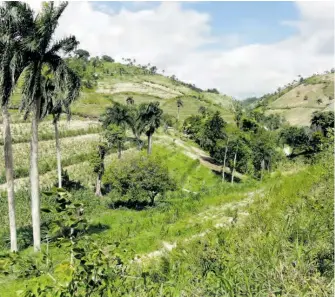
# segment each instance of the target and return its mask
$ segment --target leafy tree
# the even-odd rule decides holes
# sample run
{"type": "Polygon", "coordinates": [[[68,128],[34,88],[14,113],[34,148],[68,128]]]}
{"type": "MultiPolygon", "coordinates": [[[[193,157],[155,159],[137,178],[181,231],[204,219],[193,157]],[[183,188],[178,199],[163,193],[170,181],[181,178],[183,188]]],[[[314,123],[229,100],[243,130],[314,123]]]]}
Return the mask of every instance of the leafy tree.
{"type": "Polygon", "coordinates": [[[282,116],[278,114],[271,114],[267,116],[264,116],[264,118],[262,121],[262,122],[268,129],[272,130],[276,130],[280,128],[285,122],[285,118],[282,116]]]}
{"type": "Polygon", "coordinates": [[[80,59],[82,59],[86,61],[87,61],[90,56],[89,52],[87,50],[81,49],[79,49],[75,51],[75,55],[80,59]]]}
{"type": "Polygon", "coordinates": [[[131,158],[125,162],[114,162],[106,171],[104,178],[104,184],[110,184],[114,192],[124,200],[128,201],[139,202],[148,201],[153,207],[156,197],[159,195],[163,196],[166,191],[175,189],[176,185],[173,179],[169,175],[167,167],[164,164],[163,160],[154,155],[146,156],[141,154],[131,158]]]}
{"type": "Polygon", "coordinates": [[[111,57],[107,55],[103,55],[102,58],[103,61],[107,62],[111,62],[112,63],[116,61],[111,57]]]}
{"type": "Polygon", "coordinates": [[[327,128],[334,128],[334,111],[321,112],[317,111],[312,114],[311,123],[311,128],[317,128],[317,127],[321,129],[324,136],[326,135],[326,132],[327,128]]]}
{"type": "Polygon", "coordinates": [[[241,128],[241,130],[246,131],[252,132],[256,133],[257,132],[259,128],[259,124],[254,119],[250,118],[243,118],[241,128]]]}
{"type": "Polygon", "coordinates": [[[254,168],[256,175],[260,173],[261,178],[263,176],[263,172],[266,168],[269,171],[271,171],[275,164],[280,160],[281,156],[280,151],[278,153],[276,141],[277,143],[276,136],[272,132],[263,130],[256,134],[253,138],[252,144],[253,162],[254,168]]]}
{"type": "Polygon", "coordinates": [[[241,122],[243,114],[243,110],[241,102],[234,100],[232,105],[232,109],[234,114],[234,119],[238,128],[240,128],[241,124],[241,122]]]}
{"type": "Polygon", "coordinates": [[[317,104],[319,105],[323,103],[323,101],[320,97],[318,100],[317,98],[317,104]]]}
{"type": "Polygon", "coordinates": [[[199,141],[201,146],[205,149],[210,151],[211,150],[215,147],[216,143],[219,139],[225,139],[225,134],[223,130],[223,129],[226,125],[227,124],[221,116],[219,112],[217,110],[212,116],[207,119],[204,125],[204,128],[201,134],[199,141]]]}
{"type": "Polygon", "coordinates": [[[134,99],[131,97],[127,97],[126,102],[128,105],[133,105],[134,103],[134,99]]]}
{"type": "Polygon", "coordinates": [[[305,102],[306,101],[308,100],[308,96],[306,94],[304,97],[305,102]]]}
{"type": "Polygon", "coordinates": [[[10,227],[11,247],[11,251],[17,251],[16,221],[15,216],[14,180],[14,168],[13,161],[12,140],[10,124],[10,115],[8,110],[8,106],[12,92],[27,62],[27,55],[25,51],[21,51],[22,46],[30,32],[33,21],[33,12],[26,3],[20,2],[5,2],[0,7],[0,99],[2,112],[4,145],[3,145],[5,160],[6,181],[8,197],[9,223],[10,227]]]}
{"type": "Polygon", "coordinates": [[[197,143],[200,136],[201,131],[203,128],[204,119],[202,116],[198,115],[192,115],[190,116],[184,120],[183,127],[183,132],[188,135],[189,135],[191,139],[194,139],[197,143]]]}
{"type": "Polygon", "coordinates": [[[118,158],[121,159],[122,152],[126,138],[126,131],[124,126],[118,126],[114,124],[110,124],[107,128],[104,133],[104,136],[107,140],[109,147],[116,147],[118,151],[118,158]]]}
{"type": "Polygon", "coordinates": [[[176,103],[177,105],[177,119],[179,122],[179,118],[180,108],[183,107],[183,100],[182,102],[181,98],[178,98],[176,103]]]}
{"type": "Polygon", "coordinates": [[[200,106],[198,110],[198,112],[204,116],[206,114],[207,110],[205,106],[200,106]]]}
{"type": "Polygon", "coordinates": [[[207,89],[207,93],[208,92],[216,94],[220,94],[218,90],[215,88],[211,89],[207,89]]]}
{"type": "Polygon", "coordinates": [[[164,131],[166,132],[168,127],[172,127],[176,125],[177,121],[176,117],[166,113],[163,113],[162,118],[162,122],[164,127],[164,131]]]}
{"type": "Polygon", "coordinates": [[[292,154],[296,149],[301,150],[303,151],[307,149],[309,144],[309,137],[305,129],[301,127],[297,127],[289,126],[291,127],[284,128],[280,133],[280,138],[282,142],[292,147],[292,154]]]}
{"type": "Polygon", "coordinates": [[[33,113],[32,120],[31,160],[30,175],[32,212],[34,247],[35,251],[40,250],[40,210],[39,187],[38,158],[38,124],[40,117],[42,93],[43,92],[41,83],[43,71],[47,70],[52,73],[57,80],[55,93],[62,93],[69,81],[69,74],[70,70],[65,61],[59,54],[60,51],[67,53],[72,52],[78,43],[73,35],[58,41],[53,42],[53,35],[58,24],[59,19],[66,7],[68,3],[61,3],[57,8],[52,1],[43,5],[42,12],[38,14],[32,28],[33,32],[29,37],[26,43],[24,50],[29,53],[29,63],[25,69],[25,79],[22,94],[22,109],[33,113]]]}

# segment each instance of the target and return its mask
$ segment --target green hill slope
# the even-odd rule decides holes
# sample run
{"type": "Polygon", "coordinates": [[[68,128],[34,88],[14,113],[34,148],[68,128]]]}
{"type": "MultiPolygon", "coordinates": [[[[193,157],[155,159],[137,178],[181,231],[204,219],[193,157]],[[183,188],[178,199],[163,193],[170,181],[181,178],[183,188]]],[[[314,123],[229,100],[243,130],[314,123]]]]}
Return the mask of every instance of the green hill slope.
{"type": "Polygon", "coordinates": [[[282,114],[290,124],[304,126],[309,124],[313,111],[319,111],[334,110],[334,73],[327,73],[329,74],[314,75],[299,82],[290,84],[283,89],[271,94],[263,96],[256,104],[257,107],[262,106],[266,109],[266,114],[282,114]]]}
{"type": "MultiPolygon", "coordinates": [[[[94,67],[93,60],[85,61],[78,59],[73,59],[68,62],[79,74],[82,78],[84,86],[80,98],[72,107],[72,113],[85,117],[98,118],[105,108],[115,102],[126,103],[127,97],[132,97],[137,105],[144,102],[159,101],[165,112],[174,116],[177,116],[177,99],[181,98],[184,106],[180,109],[180,119],[182,120],[191,115],[197,113],[200,106],[220,111],[227,121],[232,121],[232,114],[230,110],[232,100],[231,97],[215,93],[204,91],[192,85],[180,81],[173,76],[169,77],[156,73],[156,72],[139,65],[125,64],[108,62],[100,60],[98,64],[94,67]]],[[[19,100],[19,96],[15,96],[16,102],[19,100]]]]}

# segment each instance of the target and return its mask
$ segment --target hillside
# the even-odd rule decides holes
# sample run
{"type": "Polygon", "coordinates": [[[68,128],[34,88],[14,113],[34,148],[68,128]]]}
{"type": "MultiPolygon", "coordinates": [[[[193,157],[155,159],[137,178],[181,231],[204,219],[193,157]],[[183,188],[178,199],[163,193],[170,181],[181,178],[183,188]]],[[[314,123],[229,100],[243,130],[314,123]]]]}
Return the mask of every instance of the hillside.
{"type": "MultiPolygon", "coordinates": [[[[173,116],[177,116],[177,106],[176,102],[179,97],[183,102],[183,106],[180,110],[180,120],[184,120],[187,117],[198,112],[200,105],[213,110],[219,110],[227,122],[232,121],[231,104],[232,98],[225,95],[199,89],[193,85],[179,81],[175,76],[168,77],[157,73],[156,69],[151,70],[146,66],[139,65],[135,66],[131,63],[126,64],[104,61],[100,58],[96,64],[93,57],[88,62],[82,59],[70,58],[69,63],[74,70],[80,75],[83,81],[83,87],[80,97],[72,107],[72,114],[97,120],[107,106],[111,106],[115,102],[119,102],[125,104],[128,97],[133,97],[135,105],[146,102],[159,101],[162,109],[167,113],[173,116]]],[[[23,79],[21,78],[16,91],[13,96],[12,108],[18,108],[20,100],[20,87],[23,79]]]]}
{"type": "Polygon", "coordinates": [[[291,125],[308,126],[310,123],[311,116],[314,111],[325,111],[334,109],[334,73],[328,73],[326,74],[314,75],[299,82],[294,82],[272,94],[266,95],[257,101],[249,100],[251,106],[257,107],[261,106],[265,108],[267,114],[279,114],[284,116],[291,125]]]}

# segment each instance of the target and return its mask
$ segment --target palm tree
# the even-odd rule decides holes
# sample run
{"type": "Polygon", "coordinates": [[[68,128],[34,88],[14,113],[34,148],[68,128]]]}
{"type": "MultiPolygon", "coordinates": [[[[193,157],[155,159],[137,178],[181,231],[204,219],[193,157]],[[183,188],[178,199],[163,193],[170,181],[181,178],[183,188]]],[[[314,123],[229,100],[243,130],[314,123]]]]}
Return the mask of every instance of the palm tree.
{"type": "Polygon", "coordinates": [[[177,102],[177,119],[179,122],[179,118],[180,108],[183,107],[183,102],[180,97],[179,99],[178,97],[176,104],[177,102]]]}
{"type": "Polygon", "coordinates": [[[159,108],[159,102],[150,102],[149,104],[145,104],[140,106],[140,118],[146,132],[145,132],[148,138],[148,147],[147,151],[148,155],[151,154],[152,150],[152,136],[157,128],[161,125],[161,119],[163,112],[163,110],[159,108]]]}
{"type": "Polygon", "coordinates": [[[60,142],[59,138],[58,123],[60,119],[62,112],[68,115],[68,120],[70,120],[71,115],[69,107],[73,101],[79,97],[80,85],[81,87],[80,78],[70,69],[68,69],[66,74],[68,83],[66,84],[66,88],[63,93],[64,94],[55,93],[56,85],[57,83],[56,78],[52,79],[42,77],[42,90],[43,90],[41,114],[40,119],[44,118],[46,115],[51,114],[53,117],[53,123],[55,131],[56,152],[57,158],[58,187],[62,189],[62,178],[61,155],[60,142]]]}
{"type": "Polygon", "coordinates": [[[27,59],[26,53],[20,50],[22,42],[30,30],[33,19],[33,13],[27,4],[20,2],[4,2],[3,6],[0,6],[0,97],[3,121],[4,152],[5,162],[6,181],[7,187],[10,233],[11,251],[17,251],[17,241],[16,228],[15,209],[14,186],[14,167],[13,162],[12,139],[10,125],[10,115],[8,111],[8,106],[12,92],[25,66],[27,59]]]}
{"type": "Polygon", "coordinates": [[[33,33],[30,39],[28,39],[24,49],[29,53],[30,60],[28,65],[25,69],[25,79],[24,83],[21,110],[24,109],[27,113],[32,111],[32,128],[31,151],[30,181],[31,191],[32,224],[33,226],[34,251],[40,251],[40,210],[39,187],[38,158],[38,123],[40,119],[42,94],[42,73],[47,69],[56,78],[55,91],[56,94],[62,94],[69,84],[69,69],[64,60],[59,54],[61,50],[66,54],[74,50],[78,43],[73,35],[52,43],[55,30],[58,24],[58,20],[67,6],[68,2],[63,2],[57,7],[51,2],[45,2],[41,13],[37,15],[33,25],[33,33]]]}

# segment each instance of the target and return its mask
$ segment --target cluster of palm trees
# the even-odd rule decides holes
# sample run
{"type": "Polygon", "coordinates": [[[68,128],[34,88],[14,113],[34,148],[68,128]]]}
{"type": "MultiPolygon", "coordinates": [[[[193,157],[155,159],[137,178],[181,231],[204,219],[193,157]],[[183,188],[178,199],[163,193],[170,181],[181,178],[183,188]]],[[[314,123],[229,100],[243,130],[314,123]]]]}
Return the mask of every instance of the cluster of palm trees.
{"type": "Polygon", "coordinates": [[[54,33],[60,17],[67,6],[67,2],[62,2],[57,6],[52,2],[45,2],[40,12],[35,14],[27,3],[20,2],[3,2],[0,6],[0,96],[4,130],[4,150],[9,212],[11,251],[18,251],[17,242],[15,216],[14,183],[12,141],[10,125],[10,115],[8,110],[12,94],[20,78],[23,80],[22,94],[21,98],[20,111],[24,112],[25,120],[31,115],[31,139],[30,158],[31,162],[30,174],[31,207],[34,250],[39,252],[41,243],[40,228],[40,204],[38,158],[38,126],[41,119],[48,114],[52,114],[55,127],[56,141],[58,151],[57,155],[58,163],[60,168],[60,155],[57,123],[61,113],[65,112],[70,115],[70,104],[79,96],[80,84],[80,79],[67,65],[62,57],[61,53],[67,54],[73,51],[78,44],[76,38],[72,36],[56,41],[54,39],[54,33]]]}
{"type": "Polygon", "coordinates": [[[137,106],[136,106],[133,98],[129,96],[126,100],[126,105],[116,103],[111,107],[106,108],[105,112],[101,117],[102,126],[105,128],[104,137],[107,142],[98,144],[98,156],[92,160],[95,173],[97,173],[95,196],[102,196],[101,189],[101,182],[104,171],[104,159],[109,148],[116,146],[118,150],[118,158],[121,158],[122,150],[125,141],[129,140],[137,143],[138,150],[141,150],[144,144],[141,137],[144,133],[148,138],[147,145],[147,153],[149,156],[152,152],[152,137],[156,130],[161,126],[162,120],[163,110],[159,107],[160,103],[158,102],[143,103],[137,106]],[[126,130],[129,129],[132,131],[133,137],[126,137],[126,130]]]}
{"type": "Polygon", "coordinates": [[[148,144],[147,153],[151,155],[152,149],[152,137],[156,130],[160,127],[162,120],[163,111],[160,107],[160,103],[158,102],[143,103],[138,106],[134,105],[134,100],[131,96],[126,99],[127,106],[116,102],[112,107],[107,108],[104,114],[101,119],[103,124],[103,127],[106,128],[113,124],[118,126],[125,130],[125,129],[129,128],[131,130],[138,147],[138,149],[142,149],[143,143],[141,137],[144,133],[148,138],[148,144]]]}

